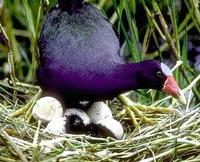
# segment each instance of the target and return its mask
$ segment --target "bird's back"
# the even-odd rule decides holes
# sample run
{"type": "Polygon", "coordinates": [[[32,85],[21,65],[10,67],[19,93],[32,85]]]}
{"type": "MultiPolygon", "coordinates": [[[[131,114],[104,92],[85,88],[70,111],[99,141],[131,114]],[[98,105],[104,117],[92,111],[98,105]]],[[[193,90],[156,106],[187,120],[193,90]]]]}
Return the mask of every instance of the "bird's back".
{"type": "Polygon", "coordinates": [[[103,68],[101,64],[111,63],[109,64],[121,63],[123,62],[119,55],[119,43],[110,23],[106,20],[98,10],[93,7],[89,5],[84,5],[78,13],[70,15],[67,12],[63,12],[58,9],[53,10],[49,13],[47,15],[45,19],[39,42],[40,42],[41,61],[44,62],[46,61],[50,63],[54,62],[63,66],[67,69],[71,68],[72,69],[76,70],[76,68],[80,69],[85,69],[85,70],[94,68],[96,69],[98,65],[103,68]]]}

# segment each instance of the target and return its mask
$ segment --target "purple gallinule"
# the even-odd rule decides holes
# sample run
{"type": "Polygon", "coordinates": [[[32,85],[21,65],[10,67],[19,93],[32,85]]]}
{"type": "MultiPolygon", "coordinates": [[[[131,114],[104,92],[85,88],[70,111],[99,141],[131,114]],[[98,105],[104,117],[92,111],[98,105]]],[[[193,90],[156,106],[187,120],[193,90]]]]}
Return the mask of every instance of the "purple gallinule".
{"type": "Polygon", "coordinates": [[[119,41],[111,25],[103,14],[94,7],[80,0],[58,0],[58,5],[46,14],[39,40],[41,66],[38,70],[37,74],[38,82],[44,91],[56,97],[65,102],[67,106],[72,107],[77,106],[80,101],[88,101],[92,102],[102,100],[110,99],[126,91],[137,89],[152,89],[161,90],[170,95],[176,98],[182,98],[183,96],[180,89],[173,78],[169,68],[164,64],[153,60],[138,62],[140,63],[125,63],[121,57],[119,52],[120,50],[119,41]]]}

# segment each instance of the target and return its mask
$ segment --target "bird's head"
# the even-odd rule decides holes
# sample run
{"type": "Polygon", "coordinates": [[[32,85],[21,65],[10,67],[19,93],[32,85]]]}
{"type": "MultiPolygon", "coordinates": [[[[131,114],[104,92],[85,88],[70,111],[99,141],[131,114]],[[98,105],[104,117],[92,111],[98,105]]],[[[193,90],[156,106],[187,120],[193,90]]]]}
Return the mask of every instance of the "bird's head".
{"type": "Polygon", "coordinates": [[[160,90],[172,96],[177,99],[181,102],[185,104],[186,102],[186,100],[182,92],[174,78],[172,73],[170,69],[166,64],[158,62],[159,61],[143,61],[141,66],[140,64],[140,68],[142,71],[140,70],[140,73],[138,81],[139,81],[148,88],[160,90]]]}

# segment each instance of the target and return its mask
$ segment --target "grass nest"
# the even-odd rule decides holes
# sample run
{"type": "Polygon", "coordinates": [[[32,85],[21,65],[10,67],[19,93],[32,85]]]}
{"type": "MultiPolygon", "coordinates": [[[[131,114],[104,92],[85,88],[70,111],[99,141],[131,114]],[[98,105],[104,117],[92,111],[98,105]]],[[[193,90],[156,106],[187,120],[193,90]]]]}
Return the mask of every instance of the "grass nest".
{"type": "MultiPolygon", "coordinates": [[[[136,115],[136,121],[138,121],[139,127],[135,128],[131,118],[125,113],[126,107],[122,106],[116,99],[108,103],[116,119],[121,121],[125,132],[123,140],[116,140],[112,138],[97,138],[84,135],[78,135],[66,134],[62,136],[56,136],[52,134],[45,133],[41,130],[44,128],[38,126],[37,122],[32,119],[31,111],[33,106],[39,97],[40,97],[41,91],[39,87],[27,84],[16,82],[16,88],[12,87],[7,79],[7,81],[1,81],[0,112],[0,140],[1,150],[0,161],[56,161],[140,161],[146,162],[155,161],[200,161],[200,104],[192,104],[192,100],[188,99],[187,106],[182,106],[176,103],[171,102],[169,105],[169,111],[163,112],[164,108],[159,106],[158,103],[151,103],[149,106],[139,105],[139,107],[144,107],[147,109],[140,109],[150,119],[157,121],[152,125],[147,124],[136,115]],[[15,90],[16,96],[13,95],[15,90]]],[[[195,84],[199,78],[197,78],[190,84],[195,84]]],[[[129,104],[129,108],[132,104],[137,105],[133,102],[129,104]]],[[[168,97],[164,99],[164,100],[168,102],[168,97]]],[[[192,87],[190,85],[185,90],[192,87]]],[[[163,102],[163,98],[159,103],[163,102]]]]}

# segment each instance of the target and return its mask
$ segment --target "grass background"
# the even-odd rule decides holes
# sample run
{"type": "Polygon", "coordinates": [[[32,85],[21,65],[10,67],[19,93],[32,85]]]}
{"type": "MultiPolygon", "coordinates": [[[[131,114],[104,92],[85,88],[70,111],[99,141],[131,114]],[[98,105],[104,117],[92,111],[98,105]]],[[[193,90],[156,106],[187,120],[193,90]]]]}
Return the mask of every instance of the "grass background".
{"type": "Polygon", "coordinates": [[[200,43],[200,17],[199,2],[196,0],[179,0],[175,2],[172,0],[160,1],[111,0],[89,1],[104,13],[112,24],[120,40],[122,56],[128,61],[137,62],[142,60],[155,58],[164,61],[169,60],[171,67],[178,62],[179,66],[173,71],[175,78],[187,97],[187,105],[185,106],[179,104],[174,100],[161,93],[150,90],[147,96],[147,90],[139,90],[133,93],[131,91],[128,95],[132,100],[130,101],[125,98],[121,98],[123,106],[116,99],[108,103],[116,119],[121,121],[125,130],[125,136],[123,140],[117,141],[111,138],[105,139],[98,139],[81,135],[67,135],[64,137],[56,137],[42,132],[36,121],[32,120],[31,109],[35,102],[41,95],[41,91],[39,87],[35,85],[36,79],[35,75],[38,64],[39,51],[37,43],[44,14],[50,7],[55,5],[55,0],[46,1],[38,0],[4,0],[4,4],[0,11],[1,15],[0,54],[0,146],[0,161],[64,161],[68,160],[77,161],[157,161],[200,161],[199,149],[200,145],[199,124],[200,120],[199,109],[200,94],[199,71],[195,70],[194,65],[188,63],[188,60],[193,61],[196,53],[189,50],[190,38],[197,37],[196,44],[196,49],[200,43]],[[149,119],[156,121],[156,125],[149,125],[149,119]],[[138,113],[136,108],[140,110],[142,114],[138,113]]]}

